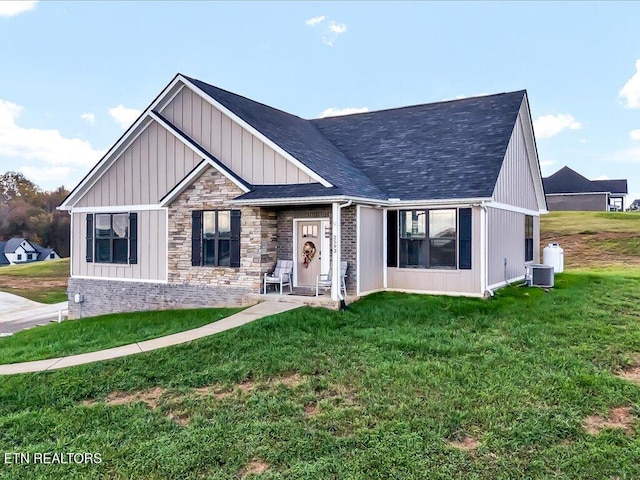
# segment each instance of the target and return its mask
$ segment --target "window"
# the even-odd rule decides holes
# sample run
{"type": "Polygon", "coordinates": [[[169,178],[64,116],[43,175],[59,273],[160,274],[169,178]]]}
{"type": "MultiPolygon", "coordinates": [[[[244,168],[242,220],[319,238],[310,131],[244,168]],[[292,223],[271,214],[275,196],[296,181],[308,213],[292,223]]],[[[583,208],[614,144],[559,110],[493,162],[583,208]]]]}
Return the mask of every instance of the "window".
{"type": "MultiPolygon", "coordinates": [[[[137,264],[137,213],[102,213],[100,214],[87,214],[86,221],[86,262],[120,264],[137,264]]],[[[53,252],[51,258],[56,258],[53,252]]]]}
{"type": "Polygon", "coordinates": [[[533,220],[533,216],[527,215],[525,217],[525,262],[533,261],[534,254],[533,241],[534,233],[533,220]]]}
{"type": "Polygon", "coordinates": [[[55,259],[55,253],[51,253],[49,256],[50,259],[55,259]]]}
{"type": "Polygon", "coordinates": [[[457,268],[457,217],[455,208],[446,210],[415,210],[399,212],[399,249],[400,253],[399,266],[406,268],[457,268]]]}
{"type": "Polygon", "coordinates": [[[32,258],[32,254],[27,254],[27,260],[32,260],[33,256],[32,258]]]}
{"type": "Polygon", "coordinates": [[[22,254],[17,254],[17,260],[22,260],[22,254]]]}
{"type": "Polygon", "coordinates": [[[192,266],[207,266],[240,267],[240,210],[203,210],[192,212],[192,266]]]}

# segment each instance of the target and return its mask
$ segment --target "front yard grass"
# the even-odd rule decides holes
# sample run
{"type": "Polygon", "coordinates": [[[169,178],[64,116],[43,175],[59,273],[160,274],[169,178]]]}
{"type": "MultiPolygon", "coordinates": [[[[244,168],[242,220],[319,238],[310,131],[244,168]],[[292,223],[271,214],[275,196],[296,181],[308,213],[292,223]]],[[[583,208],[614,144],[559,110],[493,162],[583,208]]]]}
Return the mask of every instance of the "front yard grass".
{"type": "Polygon", "coordinates": [[[215,309],[200,309],[159,311],[113,314],[68,321],[59,324],[53,323],[33,329],[21,331],[10,337],[0,338],[0,364],[52,358],[110,348],[151,339],[199,327],[237,313],[242,308],[219,308],[215,309]]]}
{"type": "Polygon", "coordinates": [[[515,287],[498,291],[494,300],[423,296],[385,292],[366,297],[342,313],[304,307],[190,343],[121,359],[57,371],[0,378],[0,437],[5,452],[100,452],[102,464],[0,465],[2,478],[198,478],[229,479],[258,474],[271,479],[391,479],[640,478],[639,386],[614,374],[635,369],[640,361],[640,276],[620,271],[603,274],[567,273],[556,277],[556,288],[550,291],[515,287]]]}

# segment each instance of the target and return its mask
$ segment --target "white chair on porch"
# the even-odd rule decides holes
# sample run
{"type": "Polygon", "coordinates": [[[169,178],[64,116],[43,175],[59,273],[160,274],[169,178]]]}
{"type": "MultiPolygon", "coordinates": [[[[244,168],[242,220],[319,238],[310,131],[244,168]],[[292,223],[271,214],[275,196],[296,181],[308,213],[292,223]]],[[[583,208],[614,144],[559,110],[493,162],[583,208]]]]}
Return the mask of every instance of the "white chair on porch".
{"type": "Polygon", "coordinates": [[[272,274],[264,273],[264,288],[263,292],[266,296],[268,285],[272,284],[280,286],[280,293],[282,296],[283,290],[283,286],[288,285],[291,293],[292,293],[292,282],[293,260],[278,260],[275,268],[272,274]]]}
{"type": "MultiPolygon", "coordinates": [[[[332,285],[332,266],[331,264],[329,270],[327,274],[322,274],[317,276],[316,285],[316,296],[319,296],[319,288],[330,289],[332,285]]],[[[346,285],[345,280],[348,267],[348,261],[341,261],[340,272],[340,287],[344,293],[344,297],[346,297],[346,285]]]]}

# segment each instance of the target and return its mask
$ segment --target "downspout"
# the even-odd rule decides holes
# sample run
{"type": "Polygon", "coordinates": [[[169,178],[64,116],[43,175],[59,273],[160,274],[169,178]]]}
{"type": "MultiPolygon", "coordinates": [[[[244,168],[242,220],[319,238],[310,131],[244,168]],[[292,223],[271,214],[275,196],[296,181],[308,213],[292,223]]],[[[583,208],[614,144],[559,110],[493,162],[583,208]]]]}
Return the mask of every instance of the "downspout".
{"type": "Polygon", "coordinates": [[[333,203],[334,231],[334,254],[332,260],[333,269],[332,270],[332,285],[336,290],[337,294],[336,297],[340,304],[339,310],[343,311],[347,309],[345,299],[341,291],[341,220],[341,212],[343,208],[351,206],[354,202],[350,200],[343,204],[333,203]]]}
{"type": "Polygon", "coordinates": [[[484,295],[488,295],[490,297],[494,297],[494,292],[488,288],[488,237],[487,218],[488,208],[484,201],[479,204],[481,211],[480,224],[481,238],[481,289],[484,295]]]}

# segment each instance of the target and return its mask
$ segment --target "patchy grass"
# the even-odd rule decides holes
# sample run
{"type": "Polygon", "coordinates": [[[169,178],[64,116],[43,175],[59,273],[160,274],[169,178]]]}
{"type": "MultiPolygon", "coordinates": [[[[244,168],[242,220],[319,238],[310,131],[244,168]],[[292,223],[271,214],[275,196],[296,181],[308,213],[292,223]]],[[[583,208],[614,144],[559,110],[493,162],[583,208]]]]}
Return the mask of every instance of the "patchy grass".
{"type": "Polygon", "coordinates": [[[366,297],[342,313],[304,307],[187,344],[125,358],[58,371],[0,378],[0,430],[4,452],[100,452],[101,465],[0,465],[2,478],[202,478],[227,479],[257,476],[274,479],[368,478],[383,479],[640,478],[638,423],[640,386],[615,375],[637,365],[640,352],[640,276],[610,269],[606,274],[568,273],[556,277],[556,288],[550,291],[514,287],[498,291],[494,300],[421,296],[385,292],[366,297]]]}
{"type": "Polygon", "coordinates": [[[569,268],[611,268],[616,269],[634,265],[640,268],[640,212],[551,212],[550,214],[541,216],[541,251],[549,242],[559,242],[565,252],[565,265],[569,268]]]}
{"type": "Polygon", "coordinates": [[[69,275],[70,259],[62,259],[38,262],[21,265],[13,265],[0,267],[0,291],[14,294],[42,303],[56,303],[67,300],[67,282],[69,275]]]}
{"type": "Polygon", "coordinates": [[[171,310],[163,311],[128,313],[106,315],[64,322],[60,324],[54,323],[16,333],[12,336],[0,338],[0,364],[51,358],[94,351],[151,339],[198,327],[218,320],[240,311],[240,308],[219,308],[213,309],[171,310]]]}

